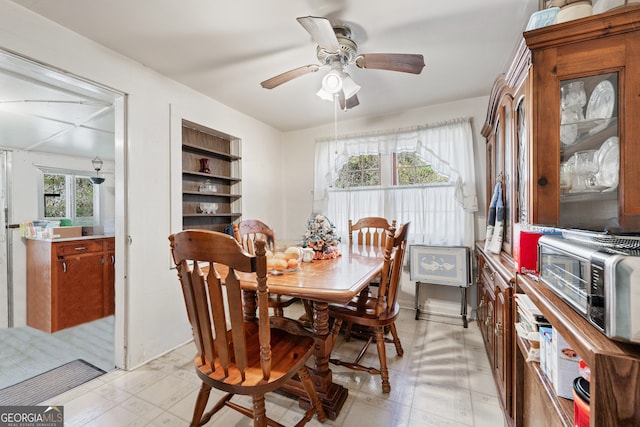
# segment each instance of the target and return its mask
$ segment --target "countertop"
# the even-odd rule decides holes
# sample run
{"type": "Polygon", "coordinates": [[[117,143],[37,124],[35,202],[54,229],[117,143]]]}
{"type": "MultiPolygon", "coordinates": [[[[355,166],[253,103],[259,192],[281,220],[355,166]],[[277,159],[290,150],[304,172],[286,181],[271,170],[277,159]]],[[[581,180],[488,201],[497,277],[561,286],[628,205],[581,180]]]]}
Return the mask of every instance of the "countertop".
{"type": "Polygon", "coordinates": [[[30,237],[26,237],[26,239],[31,240],[35,240],[53,242],[78,241],[81,240],[99,239],[106,238],[113,238],[116,236],[112,234],[106,234],[102,235],[80,236],[76,237],[56,238],[44,238],[30,237]]]}

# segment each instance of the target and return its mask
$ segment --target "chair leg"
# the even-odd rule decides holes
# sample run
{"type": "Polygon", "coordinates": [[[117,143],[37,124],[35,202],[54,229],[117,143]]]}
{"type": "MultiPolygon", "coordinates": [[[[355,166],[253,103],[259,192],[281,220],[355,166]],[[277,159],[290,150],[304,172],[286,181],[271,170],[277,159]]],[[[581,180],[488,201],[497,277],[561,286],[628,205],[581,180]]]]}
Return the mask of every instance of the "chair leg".
{"type": "Polygon", "coordinates": [[[404,353],[396,328],[395,322],[390,325],[390,328],[396,350],[397,355],[402,357],[404,353]]]}
{"type": "Polygon", "coordinates": [[[267,421],[265,403],[265,399],[264,395],[253,395],[253,413],[254,427],[267,427],[267,421]]]}
{"type": "MultiPolygon", "coordinates": [[[[365,303],[370,292],[369,286],[366,286],[360,293],[357,300],[358,301],[357,310],[361,312],[365,311],[366,307],[365,308],[365,303]]],[[[344,337],[346,342],[350,341],[353,324],[352,322],[348,322],[345,328],[344,337]]]]}
{"type": "Polygon", "coordinates": [[[305,314],[300,317],[299,320],[305,327],[312,328],[313,326],[313,310],[312,303],[310,300],[302,299],[303,306],[305,311],[305,314]]]}
{"type": "Polygon", "coordinates": [[[384,332],[384,327],[376,327],[376,342],[378,353],[379,360],[380,364],[380,370],[382,381],[382,389],[383,393],[389,393],[391,389],[390,385],[389,376],[389,372],[387,366],[386,354],[384,332]]]}
{"type": "Polygon", "coordinates": [[[330,342],[330,347],[332,352],[337,340],[343,321],[342,319],[335,319],[334,322],[333,327],[330,334],[330,337],[327,338],[331,340],[330,342]]]}
{"type": "Polygon", "coordinates": [[[326,422],[327,417],[322,406],[320,399],[319,399],[310,375],[308,369],[304,366],[298,373],[299,376],[304,388],[310,399],[311,404],[313,409],[317,415],[318,420],[322,423],[326,422]]]}
{"type": "Polygon", "coordinates": [[[352,322],[348,322],[345,328],[344,337],[345,341],[348,342],[350,341],[352,328],[353,324],[352,322]]]}
{"type": "Polygon", "coordinates": [[[194,409],[194,411],[190,427],[196,427],[201,425],[206,421],[202,419],[202,417],[208,401],[211,389],[210,386],[203,382],[197,397],[194,409]]]}

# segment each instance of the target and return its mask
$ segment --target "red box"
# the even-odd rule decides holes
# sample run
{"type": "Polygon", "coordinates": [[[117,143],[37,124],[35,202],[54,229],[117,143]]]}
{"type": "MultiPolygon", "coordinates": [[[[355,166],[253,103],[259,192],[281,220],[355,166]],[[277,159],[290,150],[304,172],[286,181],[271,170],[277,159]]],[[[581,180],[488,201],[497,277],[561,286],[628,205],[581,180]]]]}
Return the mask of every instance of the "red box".
{"type": "Polygon", "coordinates": [[[517,272],[522,274],[527,273],[538,275],[539,273],[537,265],[538,251],[537,242],[544,233],[538,233],[526,231],[521,231],[518,223],[514,224],[513,243],[513,256],[515,264],[516,264],[517,272]]]}

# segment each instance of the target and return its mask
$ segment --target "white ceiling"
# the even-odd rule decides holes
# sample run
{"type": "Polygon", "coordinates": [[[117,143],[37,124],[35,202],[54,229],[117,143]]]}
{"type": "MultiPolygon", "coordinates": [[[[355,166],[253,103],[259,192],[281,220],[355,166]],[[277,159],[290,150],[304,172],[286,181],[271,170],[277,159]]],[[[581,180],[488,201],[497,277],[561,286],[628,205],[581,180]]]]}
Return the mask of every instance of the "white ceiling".
{"type": "MultiPolygon", "coordinates": [[[[400,113],[408,109],[489,94],[496,76],[504,70],[530,15],[537,9],[539,0],[395,0],[391,2],[366,0],[273,0],[269,1],[157,0],[116,0],[102,1],[70,0],[14,0],[14,2],[104,45],[235,109],[284,131],[300,129],[326,124],[333,120],[333,104],[315,96],[326,69],[296,79],[270,90],[261,88],[260,82],[288,70],[308,64],[317,64],[316,47],[309,35],[295,19],[301,16],[325,16],[334,23],[347,23],[351,28],[360,53],[410,53],[424,55],[426,66],[420,75],[358,68],[353,64],[347,71],[362,88],[358,93],[360,105],[346,112],[340,112],[342,120],[400,113]]],[[[90,127],[107,116],[98,114],[101,106],[62,103],[38,105],[24,102],[21,107],[42,115],[61,107],[66,108],[62,121],[81,122],[90,127]]],[[[51,86],[36,94],[28,84],[11,84],[16,99],[46,99],[66,100],[69,93],[51,95],[51,86]]],[[[33,131],[36,139],[55,133],[61,125],[53,121],[50,129],[45,127],[33,131]]],[[[0,101],[8,99],[2,93],[0,101]]]]}

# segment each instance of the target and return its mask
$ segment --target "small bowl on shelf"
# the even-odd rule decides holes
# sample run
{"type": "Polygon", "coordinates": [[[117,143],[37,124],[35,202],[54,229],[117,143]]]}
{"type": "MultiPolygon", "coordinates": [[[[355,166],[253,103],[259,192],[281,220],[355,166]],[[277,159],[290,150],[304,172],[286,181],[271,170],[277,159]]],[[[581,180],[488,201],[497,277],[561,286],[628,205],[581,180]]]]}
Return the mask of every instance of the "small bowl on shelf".
{"type": "Polygon", "coordinates": [[[199,204],[199,208],[201,213],[208,214],[212,214],[216,213],[218,209],[218,204],[216,203],[208,202],[204,202],[199,204]]]}

